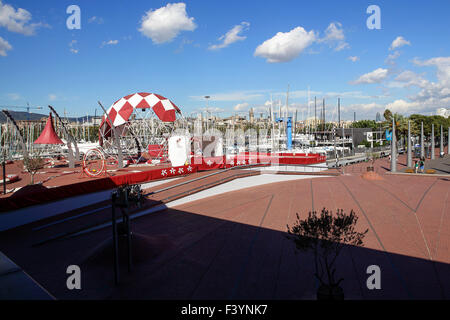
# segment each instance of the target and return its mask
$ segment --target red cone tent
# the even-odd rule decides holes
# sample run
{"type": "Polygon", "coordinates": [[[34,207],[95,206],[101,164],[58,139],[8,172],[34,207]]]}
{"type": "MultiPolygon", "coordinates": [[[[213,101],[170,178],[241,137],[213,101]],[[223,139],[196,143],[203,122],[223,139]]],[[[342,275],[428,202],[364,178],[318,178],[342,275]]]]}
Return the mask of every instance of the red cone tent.
{"type": "Polygon", "coordinates": [[[64,144],[62,140],[58,137],[54,129],[53,124],[51,112],[50,114],[45,127],[38,139],[33,143],[36,144],[64,144]]]}

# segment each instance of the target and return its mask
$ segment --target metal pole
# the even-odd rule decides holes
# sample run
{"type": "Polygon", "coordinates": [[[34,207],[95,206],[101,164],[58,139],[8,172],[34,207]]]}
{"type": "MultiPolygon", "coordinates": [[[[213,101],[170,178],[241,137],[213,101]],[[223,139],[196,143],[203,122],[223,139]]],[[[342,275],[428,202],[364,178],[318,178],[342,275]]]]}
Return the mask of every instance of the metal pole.
{"type": "Polygon", "coordinates": [[[114,274],[115,284],[117,285],[119,282],[119,270],[118,249],[117,228],[116,220],[115,209],[116,194],[113,194],[112,199],[112,221],[113,241],[113,248],[114,268],[114,274]]]}
{"type": "Polygon", "coordinates": [[[421,147],[420,156],[422,159],[425,155],[424,142],[424,135],[423,122],[421,122],[421,130],[420,143],[421,147]]]}
{"type": "Polygon", "coordinates": [[[325,99],[323,99],[323,126],[322,128],[325,133],[325,124],[326,120],[325,113],[325,99]]]}
{"type": "Polygon", "coordinates": [[[338,127],[342,126],[341,125],[340,116],[340,98],[338,98],[338,127]]]}
{"type": "Polygon", "coordinates": [[[6,194],[6,166],[5,155],[2,162],[3,172],[3,193],[6,194]]]}
{"type": "MultiPolygon", "coordinates": [[[[3,143],[3,157],[2,161],[3,177],[3,193],[6,194],[6,135],[5,135],[3,143]]],[[[1,139],[1,134],[0,137],[1,139]]]]}
{"type": "Polygon", "coordinates": [[[116,128],[113,124],[113,122],[110,118],[109,115],[106,110],[103,106],[99,100],[98,103],[100,107],[101,107],[104,112],[104,113],[106,116],[105,120],[108,119],[110,123],[111,127],[112,131],[113,130],[115,142],[118,153],[118,166],[120,169],[123,168],[123,156],[121,144],[120,139],[120,134],[116,128]]]}
{"type": "Polygon", "coordinates": [[[410,121],[408,121],[408,135],[407,152],[407,167],[410,168],[412,167],[412,153],[411,138],[411,134],[410,121]]]}
{"type": "MultiPolygon", "coordinates": [[[[315,99],[314,101],[315,105],[315,109],[314,124],[315,139],[316,141],[317,131],[317,102],[316,97],[315,95],[315,99]]],[[[450,131],[450,128],[449,129],[450,131]]]]}
{"type": "Polygon", "coordinates": [[[354,148],[355,150],[354,143],[354,132],[353,123],[352,126],[351,130],[352,148],[352,155],[356,154],[355,153],[354,150],[355,152],[354,148]]]}
{"type": "Polygon", "coordinates": [[[128,259],[128,271],[131,272],[132,264],[132,248],[131,229],[130,218],[128,214],[129,213],[125,213],[126,217],[127,239],[128,259]]]}
{"type": "Polygon", "coordinates": [[[444,150],[443,143],[444,142],[443,135],[443,127],[441,124],[440,137],[440,153],[439,157],[440,156],[444,154],[444,150]]]}
{"type": "Polygon", "coordinates": [[[392,122],[392,132],[391,151],[391,172],[397,172],[396,159],[396,143],[395,126],[395,122],[393,117],[392,122]]]}
{"type": "MultiPolygon", "coordinates": [[[[61,124],[63,132],[66,134],[68,151],[69,164],[69,168],[75,168],[75,161],[79,161],[79,149],[76,140],[71,133],[64,123],[64,122],[54,108],[50,105],[49,104],[48,108],[52,111],[55,116],[55,125],[57,120],[60,124],[61,124]],[[75,155],[73,152],[72,148],[72,144],[74,145],[75,149],[75,155]]],[[[67,121],[67,115],[66,117],[66,123],[67,121]]]]}
{"type": "Polygon", "coordinates": [[[430,155],[431,160],[434,160],[435,158],[435,145],[434,128],[434,124],[432,124],[431,141],[431,157],[430,155]]]}
{"type": "Polygon", "coordinates": [[[450,155],[450,127],[448,127],[448,132],[447,147],[448,150],[447,154],[450,155]]]}
{"type": "Polygon", "coordinates": [[[336,139],[336,129],[334,126],[333,130],[334,140],[334,145],[335,161],[335,165],[337,169],[338,166],[338,158],[337,154],[336,139]]]}

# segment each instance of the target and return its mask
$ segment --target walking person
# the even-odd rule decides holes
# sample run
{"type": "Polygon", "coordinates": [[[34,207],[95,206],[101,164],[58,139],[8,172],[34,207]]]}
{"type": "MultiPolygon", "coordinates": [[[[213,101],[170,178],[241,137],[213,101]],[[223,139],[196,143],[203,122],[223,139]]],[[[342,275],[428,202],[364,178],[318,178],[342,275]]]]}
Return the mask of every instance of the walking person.
{"type": "Polygon", "coordinates": [[[418,161],[416,159],[415,162],[414,167],[415,171],[416,175],[418,173],[419,165],[418,161]]]}
{"type": "Polygon", "coordinates": [[[420,172],[423,173],[424,173],[424,169],[425,157],[422,157],[419,163],[420,167],[420,172]]]}

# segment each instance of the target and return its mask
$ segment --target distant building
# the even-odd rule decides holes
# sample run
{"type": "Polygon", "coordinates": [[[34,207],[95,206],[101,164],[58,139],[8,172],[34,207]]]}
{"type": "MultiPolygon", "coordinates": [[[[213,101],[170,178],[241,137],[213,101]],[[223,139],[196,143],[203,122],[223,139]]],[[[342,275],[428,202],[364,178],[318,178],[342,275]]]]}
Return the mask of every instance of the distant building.
{"type": "Polygon", "coordinates": [[[378,112],[376,114],[376,122],[382,122],[381,114],[378,112]]]}

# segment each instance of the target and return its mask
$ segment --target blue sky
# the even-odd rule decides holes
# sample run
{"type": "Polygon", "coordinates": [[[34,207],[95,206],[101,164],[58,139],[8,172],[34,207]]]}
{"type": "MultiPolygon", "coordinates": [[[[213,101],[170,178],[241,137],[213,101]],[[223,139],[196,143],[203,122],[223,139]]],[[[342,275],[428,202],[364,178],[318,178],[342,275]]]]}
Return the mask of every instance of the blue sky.
{"type": "Polygon", "coordinates": [[[434,114],[438,108],[450,108],[450,25],[448,17],[450,2],[446,0],[424,1],[289,1],[207,1],[201,0],[181,2],[152,1],[48,0],[36,1],[0,0],[0,105],[19,105],[46,106],[51,103],[60,113],[66,110],[69,115],[100,114],[97,99],[107,106],[123,96],[136,92],[154,92],[171,99],[187,116],[206,107],[203,96],[210,95],[209,108],[222,116],[255,108],[256,112],[266,112],[271,95],[285,103],[285,92],[290,84],[290,110],[298,110],[301,118],[307,117],[307,90],[320,101],[325,97],[330,120],[340,96],[344,119],[352,119],[355,110],[358,118],[373,118],[387,107],[404,114],[416,113],[434,114]],[[81,30],[70,30],[66,27],[67,7],[74,4],[81,8],[81,30]],[[377,4],[381,11],[381,30],[369,30],[366,25],[368,5],[377,4]]]}

